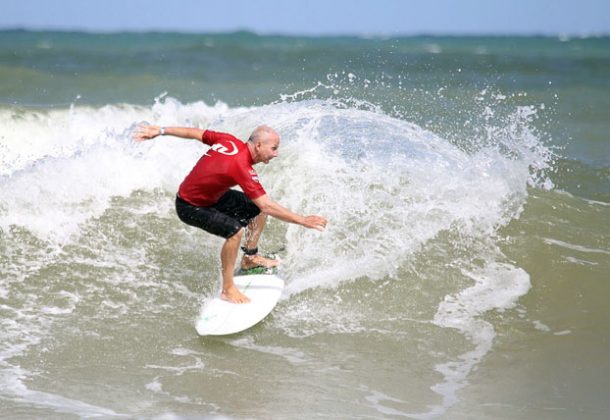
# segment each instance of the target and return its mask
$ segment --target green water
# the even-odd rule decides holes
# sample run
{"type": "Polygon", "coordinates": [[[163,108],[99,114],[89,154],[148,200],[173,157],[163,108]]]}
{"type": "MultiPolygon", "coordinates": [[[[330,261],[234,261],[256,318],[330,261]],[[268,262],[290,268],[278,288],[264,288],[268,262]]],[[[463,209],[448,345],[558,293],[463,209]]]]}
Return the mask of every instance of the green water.
{"type": "Polygon", "coordinates": [[[609,411],[608,308],[610,261],[610,78],[610,38],[496,37],[423,37],[389,38],[260,36],[245,32],[226,34],[99,34],[2,31],[0,37],[0,411],[10,418],[215,418],[410,418],[603,419],[609,411]],[[279,252],[286,289],[276,309],[264,322],[243,333],[223,338],[198,338],[194,325],[203,301],[219,291],[221,240],[180,223],[172,206],[177,186],[205,150],[200,144],[168,138],[135,145],[129,137],[132,126],[142,120],[160,124],[208,127],[244,138],[261,122],[275,127],[283,138],[278,159],[257,169],[269,196],[300,213],[326,215],[330,224],[323,234],[271,220],[260,245],[265,252],[279,252]]]}

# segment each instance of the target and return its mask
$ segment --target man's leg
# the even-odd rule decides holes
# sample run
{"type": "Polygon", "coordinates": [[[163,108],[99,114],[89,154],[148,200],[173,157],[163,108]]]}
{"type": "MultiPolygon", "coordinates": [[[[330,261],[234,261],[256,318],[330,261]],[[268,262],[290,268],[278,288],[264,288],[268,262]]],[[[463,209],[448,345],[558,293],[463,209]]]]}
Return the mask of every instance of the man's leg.
{"type": "Polygon", "coordinates": [[[221,252],[221,258],[223,282],[223,289],[221,295],[222,299],[235,303],[246,303],[250,301],[248,297],[242,294],[234,284],[233,273],[237,256],[243,233],[243,229],[240,229],[237,233],[227,239],[223,245],[221,252]]]}
{"type": "MultiPolygon", "coordinates": [[[[258,247],[258,242],[266,224],[267,215],[263,213],[260,213],[250,221],[247,227],[246,242],[245,248],[252,251],[258,247]]],[[[244,254],[241,264],[241,269],[247,269],[260,266],[268,268],[276,267],[280,261],[267,258],[257,254],[251,255],[244,254]]]]}

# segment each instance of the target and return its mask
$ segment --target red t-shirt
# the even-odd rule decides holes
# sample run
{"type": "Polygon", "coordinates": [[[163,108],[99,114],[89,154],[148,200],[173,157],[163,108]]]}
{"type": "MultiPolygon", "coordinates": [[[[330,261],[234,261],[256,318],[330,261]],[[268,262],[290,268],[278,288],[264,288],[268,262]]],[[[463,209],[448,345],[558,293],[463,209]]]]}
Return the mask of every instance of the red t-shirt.
{"type": "Polygon", "coordinates": [[[206,130],[202,137],[202,143],[212,146],[200,159],[179,187],[179,196],[188,203],[200,207],[210,206],[216,203],[225,192],[235,185],[239,185],[248,198],[255,199],[267,193],[259,182],[257,172],[252,168],[253,160],[251,154],[246,144],[230,134],[206,130]]]}

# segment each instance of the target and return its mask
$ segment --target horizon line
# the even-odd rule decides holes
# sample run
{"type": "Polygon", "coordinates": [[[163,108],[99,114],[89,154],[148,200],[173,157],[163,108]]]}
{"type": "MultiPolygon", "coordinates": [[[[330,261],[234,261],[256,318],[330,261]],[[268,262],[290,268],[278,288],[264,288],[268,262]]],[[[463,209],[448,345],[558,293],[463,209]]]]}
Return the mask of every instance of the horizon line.
{"type": "Polygon", "coordinates": [[[19,32],[78,33],[94,35],[131,34],[174,34],[197,35],[226,35],[242,33],[247,33],[263,37],[268,36],[314,38],[333,37],[380,38],[432,37],[539,37],[579,39],[610,37],[610,31],[605,32],[601,31],[559,32],[541,31],[523,32],[525,31],[505,32],[438,31],[389,32],[331,32],[309,33],[274,31],[263,32],[245,28],[241,28],[222,30],[213,30],[209,31],[176,29],[96,29],[39,27],[28,27],[16,25],[14,26],[0,27],[0,32],[19,32]]]}

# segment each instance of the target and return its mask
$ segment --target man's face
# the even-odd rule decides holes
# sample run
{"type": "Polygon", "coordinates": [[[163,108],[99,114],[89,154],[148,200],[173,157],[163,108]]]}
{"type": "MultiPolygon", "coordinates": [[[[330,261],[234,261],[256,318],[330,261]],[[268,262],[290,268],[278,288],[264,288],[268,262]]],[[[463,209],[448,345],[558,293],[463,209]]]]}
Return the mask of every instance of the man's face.
{"type": "Polygon", "coordinates": [[[262,142],[257,143],[257,150],[260,161],[268,164],[270,160],[278,156],[278,152],[280,141],[279,136],[275,135],[270,135],[261,141],[262,142]]]}

